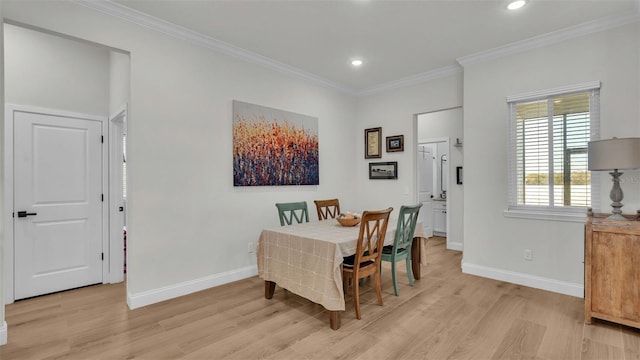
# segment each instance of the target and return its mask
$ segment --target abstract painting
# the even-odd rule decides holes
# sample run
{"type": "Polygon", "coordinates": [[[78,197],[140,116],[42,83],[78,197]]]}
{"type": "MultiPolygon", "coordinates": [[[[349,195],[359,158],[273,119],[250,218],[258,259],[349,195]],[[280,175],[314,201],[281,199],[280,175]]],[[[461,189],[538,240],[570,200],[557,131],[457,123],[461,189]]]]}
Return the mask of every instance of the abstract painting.
{"type": "Polygon", "coordinates": [[[233,166],[234,186],[270,186],[293,185],[319,185],[319,161],[318,118],[234,100],[233,105],[233,166]]]}

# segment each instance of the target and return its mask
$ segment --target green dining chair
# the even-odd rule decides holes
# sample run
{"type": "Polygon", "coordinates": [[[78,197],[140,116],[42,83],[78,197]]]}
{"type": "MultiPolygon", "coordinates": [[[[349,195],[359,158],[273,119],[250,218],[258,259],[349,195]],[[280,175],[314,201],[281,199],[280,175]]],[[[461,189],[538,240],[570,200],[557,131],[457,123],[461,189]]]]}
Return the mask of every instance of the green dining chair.
{"type": "Polygon", "coordinates": [[[281,226],[292,225],[294,219],[298,223],[309,222],[309,218],[307,205],[306,200],[302,202],[280,203],[275,204],[278,210],[281,226]]]}
{"type": "Polygon", "coordinates": [[[383,248],[381,260],[391,262],[391,268],[394,291],[396,296],[399,295],[396,270],[396,262],[403,260],[406,262],[406,268],[410,286],[413,286],[414,282],[412,270],[411,249],[419,211],[423,203],[413,206],[401,206],[399,213],[398,221],[393,245],[388,245],[383,248]]]}

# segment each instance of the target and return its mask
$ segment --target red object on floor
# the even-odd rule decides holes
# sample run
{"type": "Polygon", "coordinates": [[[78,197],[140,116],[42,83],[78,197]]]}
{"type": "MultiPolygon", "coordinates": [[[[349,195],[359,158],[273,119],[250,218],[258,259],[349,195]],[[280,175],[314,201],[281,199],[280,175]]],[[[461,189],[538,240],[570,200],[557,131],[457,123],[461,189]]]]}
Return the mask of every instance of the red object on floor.
{"type": "Polygon", "coordinates": [[[126,274],[126,243],[127,235],[126,237],[127,231],[125,230],[123,230],[124,248],[124,274],[126,274]]]}

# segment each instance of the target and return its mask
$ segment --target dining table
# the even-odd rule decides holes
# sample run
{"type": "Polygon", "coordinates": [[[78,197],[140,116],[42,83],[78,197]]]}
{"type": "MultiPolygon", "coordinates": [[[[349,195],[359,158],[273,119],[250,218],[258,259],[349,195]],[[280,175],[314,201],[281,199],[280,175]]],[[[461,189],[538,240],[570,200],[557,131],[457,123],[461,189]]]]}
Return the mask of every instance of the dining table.
{"type": "MultiPolygon", "coordinates": [[[[321,220],[273,228],[266,228],[261,231],[257,248],[258,275],[265,281],[265,299],[273,298],[276,285],[322,306],[329,311],[330,328],[337,330],[340,326],[340,315],[345,309],[345,299],[342,280],[342,266],[343,258],[355,253],[361,225],[351,226],[342,226],[334,219],[321,220]]],[[[412,251],[412,267],[414,279],[420,280],[420,264],[426,264],[425,248],[427,239],[422,225],[419,221],[415,230],[412,251]]],[[[392,216],[389,220],[384,245],[393,245],[398,220],[392,216]]]]}

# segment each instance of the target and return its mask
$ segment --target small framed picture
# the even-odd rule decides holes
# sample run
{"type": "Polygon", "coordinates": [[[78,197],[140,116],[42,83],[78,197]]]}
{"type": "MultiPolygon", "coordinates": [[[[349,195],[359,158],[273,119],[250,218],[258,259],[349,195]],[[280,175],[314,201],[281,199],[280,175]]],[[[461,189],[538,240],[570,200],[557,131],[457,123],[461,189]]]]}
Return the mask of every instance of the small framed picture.
{"type": "Polygon", "coordinates": [[[461,185],[463,184],[463,167],[461,166],[457,166],[456,169],[456,184],[461,185]]]}
{"type": "Polygon", "coordinates": [[[400,152],[404,151],[404,136],[402,135],[395,135],[397,136],[392,136],[386,137],[386,151],[389,152],[400,152]]]}
{"type": "Polygon", "coordinates": [[[369,165],[369,179],[397,179],[397,162],[370,162],[369,165]]]}
{"type": "Polygon", "coordinates": [[[365,159],[374,158],[382,158],[381,145],[381,126],[376,128],[365,129],[365,159]]]}

